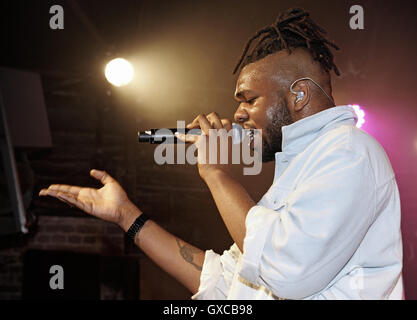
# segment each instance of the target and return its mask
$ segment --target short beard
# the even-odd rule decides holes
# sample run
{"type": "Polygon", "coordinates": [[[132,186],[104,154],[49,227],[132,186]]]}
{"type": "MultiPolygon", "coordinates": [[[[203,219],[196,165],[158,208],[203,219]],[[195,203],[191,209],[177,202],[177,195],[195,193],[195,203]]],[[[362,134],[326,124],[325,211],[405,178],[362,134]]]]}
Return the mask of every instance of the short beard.
{"type": "Polygon", "coordinates": [[[280,103],[276,106],[267,111],[267,116],[269,120],[266,128],[265,129],[268,140],[264,139],[263,145],[262,162],[269,162],[275,160],[275,154],[278,152],[282,152],[282,127],[294,123],[293,119],[289,110],[288,105],[285,99],[281,99],[280,103]]]}

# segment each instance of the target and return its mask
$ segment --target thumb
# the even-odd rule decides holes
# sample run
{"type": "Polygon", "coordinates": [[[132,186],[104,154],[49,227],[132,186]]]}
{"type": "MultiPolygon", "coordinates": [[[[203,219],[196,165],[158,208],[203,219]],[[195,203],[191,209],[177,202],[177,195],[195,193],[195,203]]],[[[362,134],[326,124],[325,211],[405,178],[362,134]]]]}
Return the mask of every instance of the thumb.
{"type": "Polygon", "coordinates": [[[90,175],[94,178],[101,181],[102,184],[106,184],[112,182],[116,182],[107,172],[94,169],[90,171],[90,175]]]}
{"type": "Polygon", "coordinates": [[[176,138],[186,143],[193,143],[197,142],[199,136],[190,134],[185,134],[177,132],[175,134],[176,138]]]}

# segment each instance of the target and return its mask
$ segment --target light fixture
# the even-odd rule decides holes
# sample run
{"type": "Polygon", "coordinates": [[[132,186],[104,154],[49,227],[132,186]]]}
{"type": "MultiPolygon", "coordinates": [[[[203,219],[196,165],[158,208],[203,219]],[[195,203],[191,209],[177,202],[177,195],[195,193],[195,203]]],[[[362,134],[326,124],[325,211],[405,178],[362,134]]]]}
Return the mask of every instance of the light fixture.
{"type": "Polygon", "coordinates": [[[105,75],[107,80],[112,84],[117,87],[125,86],[131,82],[133,78],[134,74],[134,69],[131,63],[126,60],[122,58],[118,58],[110,61],[107,65],[105,69],[105,75]]]}

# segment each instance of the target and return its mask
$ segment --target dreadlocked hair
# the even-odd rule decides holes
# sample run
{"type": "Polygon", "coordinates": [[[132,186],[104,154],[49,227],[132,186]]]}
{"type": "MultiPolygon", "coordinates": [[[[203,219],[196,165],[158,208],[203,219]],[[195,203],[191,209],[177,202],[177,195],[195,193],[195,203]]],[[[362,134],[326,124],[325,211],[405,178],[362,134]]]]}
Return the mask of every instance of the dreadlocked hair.
{"type": "Polygon", "coordinates": [[[324,37],[327,33],[324,29],[317,25],[310,17],[309,13],[299,8],[292,8],[280,14],[274,23],[259,30],[248,40],[241,56],[232,74],[234,74],[246,65],[253,62],[260,60],[268,55],[286,49],[291,55],[291,48],[297,48],[302,47],[308,49],[314,60],[319,61],[326,72],[330,72],[333,69],[336,75],[340,76],[340,72],[334,62],[334,57],[329,48],[329,46],[339,51],[339,46],[324,37]],[[255,45],[251,47],[254,42],[255,45]]]}

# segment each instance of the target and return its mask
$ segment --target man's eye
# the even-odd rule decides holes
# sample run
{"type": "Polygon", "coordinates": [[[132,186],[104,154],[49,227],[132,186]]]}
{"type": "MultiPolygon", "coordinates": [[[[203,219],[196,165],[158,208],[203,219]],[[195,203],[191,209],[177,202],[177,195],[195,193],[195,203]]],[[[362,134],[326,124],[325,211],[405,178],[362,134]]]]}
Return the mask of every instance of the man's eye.
{"type": "Polygon", "coordinates": [[[257,99],[255,96],[254,98],[247,100],[247,103],[251,104],[257,99]]]}

